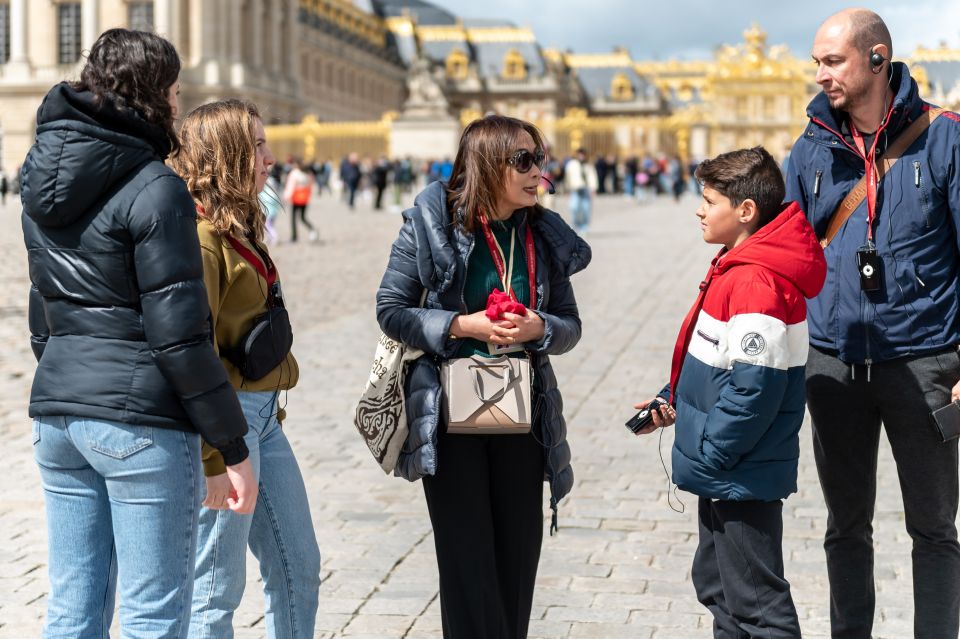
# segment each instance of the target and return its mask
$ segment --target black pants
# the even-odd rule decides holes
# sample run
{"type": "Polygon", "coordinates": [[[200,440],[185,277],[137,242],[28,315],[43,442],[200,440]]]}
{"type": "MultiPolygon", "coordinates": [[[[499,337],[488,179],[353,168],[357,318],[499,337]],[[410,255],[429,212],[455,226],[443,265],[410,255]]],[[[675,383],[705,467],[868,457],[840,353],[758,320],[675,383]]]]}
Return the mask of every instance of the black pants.
{"type": "Polygon", "coordinates": [[[868,639],[871,635],[875,609],[873,530],[872,523],[876,499],[878,450],[881,422],[892,448],[903,499],[907,531],[914,542],[912,554],[915,638],[957,638],[960,624],[960,551],[955,523],[958,506],[958,441],[941,443],[929,419],[930,410],[949,404],[951,388],[960,378],[960,358],[954,348],[932,355],[899,359],[872,365],[868,382],[865,366],[851,367],[832,356],[811,347],[806,369],[808,404],[812,418],[815,458],[828,512],[825,546],[830,587],[831,626],[834,639],[868,639]]]}
{"type": "Polygon", "coordinates": [[[543,450],[531,435],[441,435],[438,439],[438,460],[437,475],[422,480],[434,533],[438,564],[443,635],[445,639],[524,639],[527,634],[543,533],[543,487],[544,473],[543,450]]]}
{"type": "Polygon", "coordinates": [[[692,578],[699,600],[714,616],[714,638],[721,639],[761,638],[766,639],[796,638],[801,636],[797,613],[791,596],[789,583],[785,580],[782,547],[782,502],[712,500],[701,497],[699,501],[699,544],[693,560],[692,578]]]}
{"type": "Polygon", "coordinates": [[[376,194],[375,198],[374,209],[379,210],[382,208],[382,197],[386,187],[384,184],[383,186],[377,185],[376,188],[376,194]]]}
{"type": "Polygon", "coordinates": [[[306,219],[306,205],[293,205],[291,219],[292,223],[291,232],[291,241],[296,243],[297,239],[298,218],[310,231],[314,231],[314,226],[306,219]]]}

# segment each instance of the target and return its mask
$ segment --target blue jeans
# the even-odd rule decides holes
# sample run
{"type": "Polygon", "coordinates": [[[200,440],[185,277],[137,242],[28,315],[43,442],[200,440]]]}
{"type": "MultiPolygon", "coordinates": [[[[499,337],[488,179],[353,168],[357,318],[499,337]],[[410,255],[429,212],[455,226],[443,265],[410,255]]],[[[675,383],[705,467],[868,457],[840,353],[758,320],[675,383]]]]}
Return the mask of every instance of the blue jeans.
{"type": "Polygon", "coordinates": [[[195,551],[201,474],[199,437],[193,433],[70,416],[37,418],[33,425],[34,451],[44,489],[48,527],[50,592],[43,639],[106,639],[111,624],[118,576],[120,589],[120,620],[124,639],[180,639],[187,636],[192,586],[192,559],[195,551]]]}
{"type": "Polygon", "coordinates": [[[576,231],[581,232],[587,230],[590,224],[591,212],[591,196],[589,189],[584,188],[574,190],[570,195],[570,206],[572,217],[573,225],[576,231]]]}
{"type": "Polygon", "coordinates": [[[320,578],[320,553],[315,536],[303,479],[289,443],[277,420],[277,393],[268,392],[237,392],[249,427],[246,440],[255,474],[259,480],[259,494],[254,515],[237,515],[230,511],[201,508],[190,634],[190,639],[229,639],[233,637],[232,621],[234,612],[241,602],[245,586],[246,548],[248,544],[259,563],[266,602],[265,619],[268,639],[312,639],[318,605],[320,578]]]}

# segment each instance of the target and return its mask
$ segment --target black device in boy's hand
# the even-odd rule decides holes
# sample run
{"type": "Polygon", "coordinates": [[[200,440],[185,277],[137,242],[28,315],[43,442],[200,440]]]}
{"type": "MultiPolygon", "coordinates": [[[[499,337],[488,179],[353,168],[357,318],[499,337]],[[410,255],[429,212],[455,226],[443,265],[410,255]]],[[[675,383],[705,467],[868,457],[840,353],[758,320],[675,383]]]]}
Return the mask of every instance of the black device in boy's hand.
{"type": "Polygon", "coordinates": [[[666,406],[666,402],[659,398],[655,398],[648,406],[642,409],[624,425],[635,434],[650,424],[653,418],[652,414],[654,410],[658,410],[661,406],[666,406]]]}

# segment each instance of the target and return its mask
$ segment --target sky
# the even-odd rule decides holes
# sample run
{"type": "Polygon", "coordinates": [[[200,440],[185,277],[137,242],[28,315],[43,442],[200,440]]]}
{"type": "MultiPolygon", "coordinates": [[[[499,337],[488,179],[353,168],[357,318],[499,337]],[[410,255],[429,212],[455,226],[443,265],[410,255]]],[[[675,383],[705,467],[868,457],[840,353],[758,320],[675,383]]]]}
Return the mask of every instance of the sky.
{"type": "MultiPolygon", "coordinates": [[[[465,18],[501,18],[533,29],[541,46],[547,48],[571,49],[578,53],[609,52],[616,44],[628,48],[635,59],[709,59],[717,45],[742,43],[742,33],[755,22],[768,34],[768,45],[786,44],[796,57],[807,57],[818,25],[831,13],[851,5],[821,0],[785,1],[779,0],[729,0],[725,2],[700,0],[549,0],[537,3],[512,0],[430,0],[435,4],[465,18]]],[[[895,57],[910,55],[918,44],[936,48],[944,40],[951,48],[960,48],[960,0],[914,0],[910,2],[884,1],[867,6],[882,16],[891,32],[895,57]]]]}

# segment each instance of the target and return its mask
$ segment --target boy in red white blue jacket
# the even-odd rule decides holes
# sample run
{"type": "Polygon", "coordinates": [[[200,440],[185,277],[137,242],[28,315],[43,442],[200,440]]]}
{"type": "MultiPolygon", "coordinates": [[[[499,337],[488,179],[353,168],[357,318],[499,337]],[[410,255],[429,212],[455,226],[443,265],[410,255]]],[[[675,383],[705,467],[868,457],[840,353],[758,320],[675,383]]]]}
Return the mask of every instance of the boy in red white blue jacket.
{"type": "Polygon", "coordinates": [[[805,409],[804,369],[808,351],[805,298],[814,297],[823,286],[827,266],[819,242],[797,203],[783,203],[785,187],[778,165],[765,149],[759,147],[726,153],[701,164],[695,174],[703,185],[703,202],[697,212],[705,242],[723,245],[700,286],[699,296],[683,323],[673,357],[670,383],[659,396],[670,403],[654,412],[654,423],[640,433],[677,422],[672,458],[674,483],[699,497],[699,545],[693,561],[692,576],[698,598],[714,615],[714,636],[800,637],[799,621],[784,573],[782,546],[782,499],[796,491],[800,431],[805,409]]]}

